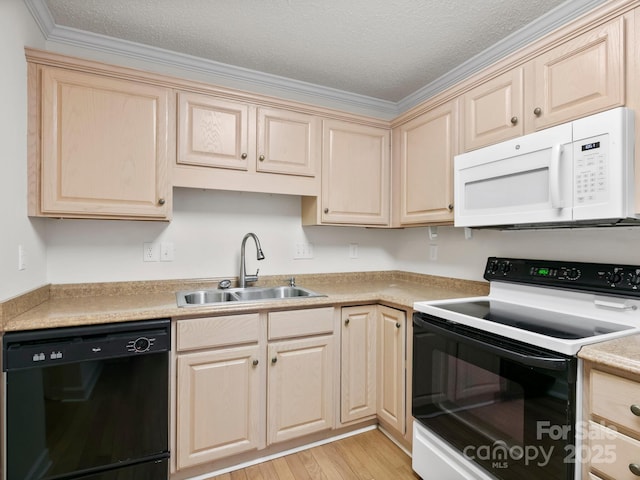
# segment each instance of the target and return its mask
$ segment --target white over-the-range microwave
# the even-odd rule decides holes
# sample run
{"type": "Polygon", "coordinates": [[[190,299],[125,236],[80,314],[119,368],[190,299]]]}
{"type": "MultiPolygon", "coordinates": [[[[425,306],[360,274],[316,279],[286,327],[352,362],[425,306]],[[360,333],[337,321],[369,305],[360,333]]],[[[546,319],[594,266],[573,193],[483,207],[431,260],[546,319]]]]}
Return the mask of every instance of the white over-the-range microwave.
{"type": "Polygon", "coordinates": [[[638,223],[634,201],[634,116],[632,110],[620,107],[504,142],[455,156],[454,163],[455,226],[472,227],[536,228],[570,226],[597,226],[617,224],[638,223]]]}

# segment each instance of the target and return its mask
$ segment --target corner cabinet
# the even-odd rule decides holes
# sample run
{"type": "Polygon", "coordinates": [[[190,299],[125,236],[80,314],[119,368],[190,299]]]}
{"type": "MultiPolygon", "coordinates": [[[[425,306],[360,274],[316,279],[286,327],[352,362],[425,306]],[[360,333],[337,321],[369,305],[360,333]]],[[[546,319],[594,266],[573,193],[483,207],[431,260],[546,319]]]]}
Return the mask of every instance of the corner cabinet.
{"type": "Polygon", "coordinates": [[[393,185],[394,217],[393,226],[400,226],[453,223],[453,156],[457,154],[458,134],[458,101],[454,100],[430,109],[409,121],[394,128],[393,132],[394,156],[397,160],[394,168],[398,173],[393,185]]]}
{"type": "Polygon", "coordinates": [[[302,201],[303,225],[331,224],[344,225],[390,226],[390,129],[382,128],[339,120],[323,120],[322,141],[322,184],[320,197],[305,197],[302,201]]]}
{"type": "Polygon", "coordinates": [[[171,89],[120,78],[29,63],[29,215],[58,217],[169,220],[171,213],[172,190],[168,175],[168,166],[173,157],[171,138],[174,112],[171,89]]]}

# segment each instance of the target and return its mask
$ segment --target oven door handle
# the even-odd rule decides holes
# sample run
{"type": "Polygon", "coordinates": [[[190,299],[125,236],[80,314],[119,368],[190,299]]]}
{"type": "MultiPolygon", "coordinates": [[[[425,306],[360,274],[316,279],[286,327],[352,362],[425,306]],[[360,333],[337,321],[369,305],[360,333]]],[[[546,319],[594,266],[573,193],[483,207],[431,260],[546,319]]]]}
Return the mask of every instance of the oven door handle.
{"type": "Polygon", "coordinates": [[[477,347],[500,356],[517,362],[526,366],[556,371],[561,371],[566,369],[570,359],[561,357],[552,356],[543,352],[526,354],[514,351],[492,342],[488,342],[480,339],[471,337],[439,326],[426,321],[419,317],[415,317],[414,321],[420,328],[469,345],[477,347]]]}

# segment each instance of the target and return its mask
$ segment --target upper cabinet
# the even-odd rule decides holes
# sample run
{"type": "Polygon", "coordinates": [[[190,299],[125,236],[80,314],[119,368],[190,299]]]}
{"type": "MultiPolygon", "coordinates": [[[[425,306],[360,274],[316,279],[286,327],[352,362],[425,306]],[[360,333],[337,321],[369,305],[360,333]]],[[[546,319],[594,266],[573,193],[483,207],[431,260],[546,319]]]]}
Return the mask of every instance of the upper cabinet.
{"type": "Polygon", "coordinates": [[[605,24],[601,25],[543,52],[524,64],[489,79],[465,92],[462,96],[463,151],[472,150],[625,104],[625,21],[622,16],[605,24]]]}
{"type": "Polygon", "coordinates": [[[524,70],[521,66],[483,83],[464,94],[461,99],[463,111],[462,117],[463,149],[467,151],[515,137],[523,135],[524,131],[524,123],[522,117],[524,105],[523,87],[524,70]]]}
{"type": "Polygon", "coordinates": [[[625,69],[624,18],[619,18],[585,33],[542,54],[532,60],[532,98],[528,103],[527,116],[533,122],[529,130],[537,130],[611,108],[623,105],[625,101],[624,77],[625,69]]]}
{"type": "Polygon", "coordinates": [[[208,95],[184,92],[178,92],[178,165],[191,165],[293,175],[316,176],[316,160],[319,156],[318,119],[311,115],[281,109],[261,107],[208,95]]]}
{"type": "Polygon", "coordinates": [[[449,223],[453,221],[453,156],[457,153],[458,135],[458,101],[454,100],[443,105],[438,106],[395,128],[393,133],[394,157],[394,184],[392,189],[394,196],[394,220],[394,226],[400,226],[430,223],[449,223]]]}
{"type": "Polygon", "coordinates": [[[322,192],[320,198],[303,198],[303,224],[338,224],[380,226],[388,226],[390,217],[390,129],[337,120],[324,120],[322,140],[322,192]]]}
{"type": "Polygon", "coordinates": [[[121,218],[165,220],[170,218],[172,191],[168,176],[168,163],[173,157],[171,149],[174,144],[170,139],[173,111],[170,89],[143,83],[94,74],[30,64],[29,69],[29,137],[29,197],[29,215],[37,216],[96,218],[121,218]]]}

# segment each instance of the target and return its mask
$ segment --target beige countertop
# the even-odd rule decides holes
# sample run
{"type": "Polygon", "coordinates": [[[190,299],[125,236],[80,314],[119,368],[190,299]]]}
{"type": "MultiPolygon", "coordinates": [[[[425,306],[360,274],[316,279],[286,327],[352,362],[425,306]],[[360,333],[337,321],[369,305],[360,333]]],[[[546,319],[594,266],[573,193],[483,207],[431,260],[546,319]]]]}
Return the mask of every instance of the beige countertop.
{"type": "Polygon", "coordinates": [[[640,334],[637,334],[604,342],[588,345],[583,347],[578,354],[579,358],[592,362],[598,365],[605,366],[628,372],[633,374],[640,375],[640,334]]]}
{"type": "MultiPolygon", "coordinates": [[[[175,291],[204,288],[216,288],[218,279],[182,280],[61,285],[46,286],[0,304],[4,331],[12,331],[118,322],[169,317],[178,318],[280,309],[305,308],[318,306],[381,303],[402,308],[410,309],[415,301],[485,295],[488,291],[488,283],[471,281],[394,271],[295,276],[297,285],[327,295],[322,297],[253,302],[240,302],[194,307],[177,307],[175,291]]],[[[256,286],[286,285],[288,276],[276,277],[264,277],[256,286]]]]}

